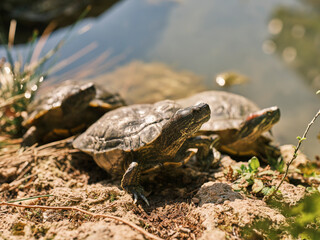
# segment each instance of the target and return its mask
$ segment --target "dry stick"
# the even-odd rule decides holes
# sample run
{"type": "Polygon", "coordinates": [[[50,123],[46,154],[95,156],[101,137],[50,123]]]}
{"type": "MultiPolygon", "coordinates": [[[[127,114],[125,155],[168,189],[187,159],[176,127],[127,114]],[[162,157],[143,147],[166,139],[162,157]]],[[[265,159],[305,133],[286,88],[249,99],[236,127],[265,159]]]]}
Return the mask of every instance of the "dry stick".
{"type": "Polygon", "coordinates": [[[54,146],[55,146],[65,143],[65,144],[69,142],[71,142],[71,140],[75,137],[74,136],[61,140],[49,143],[46,144],[38,147],[37,148],[38,151],[47,148],[54,146]]]}
{"type": "Polygon", "coordinates": [[[98,46],[97,42],[92,42],[78,51],[76,53],[65,59],[56,64],[52,68],[48,70],[48,75],[51,74],[55,73],[60,70],[71,64],[77,60],[81,58],[89,53],[98,47],[98,46]]]}
{"type": "Polygon", "coordinates": [[[25,174],[26,174],[31,170],[33,166],[32,162],[25,161],[27,162],[25,162],[26,164],[20,172],[19,174],[14,181],[15,181],[19,180],[25,176],[25,174]]]}
{"type": "Polygon", "coordinates": [[[288,175],[289,167],[296,158],[298,155],[297,153],[302,143],[306,138],[308,132],[312,124],[313,124],[320,114],[320,108],[318,111],[311,121],[308,125],[302,137],[297,137],[299,140],[294,152],[291,160],[286,164],[287,166],[286,170],[280,182],[273,192],[269,195],[265,196],[263,200],[266,201],[268,201],[271,197],[275,195],[275,194],[279,189],[282,184],[287,176],[288,175]]]}
{"type": "Polygon", "coordinates": [[[94,217],[100,217],[112,219],[125,224],[131,227],[147,237],[151,239],[159,240],[163,240],[162,239],[150,233],[149,233],[142,228],[133,223],[121,218],[115,216],[103,214],[97,214],[75,207],[55,207],[51,206],[31,205],[23,205],[5,202],[0,202],[0,206],[10,206],[28,208],[38,208],[43,209],[62,210],[72,210],[81,212],[85,214],[90,215],[94,217]]]}
{"type": "Polygon", "coordinates": [[[9,48],[13,47],[14,43],[14,40],[16,31],[17,21],[13,19],[13,20],[10,21],[10,24],[8,38],[8,46],[9,48]]]}
{"type": "Polygon", "coordinates": [[[27,180],[39,174],[37,173],[33,174],[32,174],[19,180],[15,180],[9,184],[9,189],[7,190],[11,191],[19,187],[21,183],[22,184],[25,180],[27,180]]]}
{"type": "Polygon", "coordinates": [[[20,169],[20,172],[16,179],[14,180],[16,181],[23,177],[27,172],[32,169],[33,162],[36,162],[38,157],[37,156],[37,149],[35,148],[33,148],[33,158],[31,162],[28,162],[26,166],[25,165],[21,171],[20,169]]]}

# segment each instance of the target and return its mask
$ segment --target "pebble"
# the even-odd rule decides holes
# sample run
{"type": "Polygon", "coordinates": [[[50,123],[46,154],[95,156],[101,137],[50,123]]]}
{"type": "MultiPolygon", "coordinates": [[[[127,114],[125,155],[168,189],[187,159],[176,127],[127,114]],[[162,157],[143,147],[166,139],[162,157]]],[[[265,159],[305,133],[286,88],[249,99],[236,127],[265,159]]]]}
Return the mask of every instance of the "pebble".
{"type": "Polygon", "coordinates": [[[189,233],[192,231],[190,229],[182,227],[180,227],[180,231],[185,233],[189,233]]]}
{"type": "Polygon", "coordinates": [[[200,199],[195,197],[190,200],[195,204],[198,204],[200,201],[200,199]]]}
{"type": "Polygon", "coordinates": [[[224,200],[222,198],[218,198],[216,202],[218,204],[220,204],[224,202],[224,200]]]}

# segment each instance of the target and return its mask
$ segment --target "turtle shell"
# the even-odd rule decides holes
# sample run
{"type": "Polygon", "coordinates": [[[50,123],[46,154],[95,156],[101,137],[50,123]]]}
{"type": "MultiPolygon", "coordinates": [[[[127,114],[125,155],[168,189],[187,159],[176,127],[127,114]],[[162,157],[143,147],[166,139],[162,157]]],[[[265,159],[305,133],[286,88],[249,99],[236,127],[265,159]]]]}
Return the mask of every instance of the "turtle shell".
{"type": "Polygon", "coordinates": [[[90,101],[94,99],[96,92],[95,86],[91,83],[83,84],[75,84],[65,83],[60,86],[46,94],[42,96],[33,102],[30,107],[30,113],[27,119],[22,123],[27,128],[33,125],[44,127],[53,128],[57,127],[62,128],[67,128],[74,125],[73,121],[79,121],[76,117],[78,113],[86,109],[90,101]]]}
{"type": "Polygon", "coordinates": [[[262,110],[259,109],[256,104],[244,97],[236,94],[220,91],[206,91],[194,95],[188,98],[178,100],[176,101],[184,107],[191,106],[200,102],[205,102],[210,106],[211,112],[210,120],[202,125],[196,135],[213,135],[217,134],[219,137],[219,142],[216,147],[220,150],[230,154],[244,156],[255,155],[260,157],[265,160],[270,156],[274,157],[276,159],[280,154],[278,148],[270,144],[274,140],[268,130],[280,119],[280,110],[276,107],[267,108],[262,110]]]}
{"type": "Polygon", "coordinates": [[[163,127],[170,119],[181,107],[180,105],[173,101],[166,100],[152,104],[138,104],[116,109],[107,113],[81,135],[73,142],[73,146],[93,156],[98,165],[108,172],[112,174],[116,173],[121,174],[127,166],[131,154],[149,145],[161,135],[161,131],[163,127]]]}
{"type": "Polygon", "coordinates": [[[31,104],[29,117],[22,124],[27,128],[29,128],[23,138],[23,145],[28,146],[32,145],[37,142],[40,143],[44,143],[62,139],[80,132],[84,130],[90,125],[98,119],[105,113],[121,106],[125,105],[124,100],[117,94],[111,93],[102,86],[89,82],[90,83],[76,83],[78,82],[68,80],[46,94],[42,95],[31,104]]]}
{"type": "Polygon", "coordinates": [[[83,121],[85,122],[88,127],[92,124],[104,114],[107,112],[126,105],[126,103],[122,97],[117,93],[112,93],[110,92],[103,86],[95,83],[96,93],[95,98],[90,101],[88,106],[86,110],[83,112],[82,117],[83,121]]]}
{"type": "Polygon", "coordinates": [[[94,99],[90,101],[89,106],[89,107],[104,113],[106,112],[126,105],[126,103],[118,93],[113,93],[109,92],[106,88],[101,85],[95,83],[96,90],[96,94],[94,99]]]}
{"type": "Polygon", "coordinates": [[[256,104],[244,97],[239,95],[222,91],[206,91],[194,95],[190,97],[176,101],[184,107],[191,106],[201,102],[207,103],[210,107],[211,111],[211,115],[210,120],[202,125],[200,131],[216,131],[214,132],[222,131],[230,129],[238,129],[243,120],[247,118],[250,114],[259,110],[258,106],[256,104]]]}

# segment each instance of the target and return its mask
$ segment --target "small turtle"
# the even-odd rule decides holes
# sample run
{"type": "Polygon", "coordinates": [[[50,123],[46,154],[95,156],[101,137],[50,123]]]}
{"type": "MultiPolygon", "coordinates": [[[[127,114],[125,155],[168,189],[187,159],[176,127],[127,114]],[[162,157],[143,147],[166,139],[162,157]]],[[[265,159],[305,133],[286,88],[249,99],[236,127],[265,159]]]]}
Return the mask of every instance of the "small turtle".
{"type": "Polygon", "coordinates": [[[191,138],[210,117],[210,107],[206,104],[202,103],[189,107],[181,109],[180,105],[173,101],[166,100],[151,104],[138,104],[119,108],[107,113],[91,126],[73,142],[73,146],[91,155],[99,166],[114,176],[123,175],[121,183],[122,188],[128,192],[133,194],[135,203],[140,196],[148,205],[148,202],[143,193],[143,189],[139,183],[140,174],[148,172],[159,168],[163,166],[180,166],[188,161],[195,153],[188,148],[197,148],[208,153],[212,144],[211,139],[191,138]]]}
{"type": "Polygon", "coordinates": [[[276,147],[270,144],[272,140],[272,135],[268,132],[274,124],[278,122],[280,118],[280,110],[276,106],[260,110],[255,103],[242,96],[235,94],[222,91],[205,91],[183,99],[178,100],[176,101],[184,107],[195,105],[200,102],[205,102],[210,106],[211,112],[211,117],[209,121],[204,123],[196,135],[218,135],[219,139],[216,148],[221,151],[234,155],[241,156],[255,155],[265,161],[271,157],[277,159],[280,155],[280,150],[276,147]]]}
{"type": "Polygon", "coordinates": [[[95,83],[94,85],[96,89],[96,94],[94,98],[89,103],[88,107],[84,110],[81,117],[86,119],[82,121],[86,123],[86,127],[90,125],[100,118],[105,113],[120,107],[127,105],[126,103],[121,97],[118,93],[111,93],[104,88],[100,85],[95,83]]]}
{"type": "Polygon", "coordinates": [[[125,105],[124,101],[116,94],[111,94],[100,86],[97,87],[96,84],[91,83],[78,83],[71,81],[66,81],[55,89],[42,96],[33,102],[30,107],[31,109],[27,119],[23,122],[23,126],[29,130],[23,135],[23,146],[29,146],[39,142],[41,144],[57,140],[73,135],[82,131],[103,115],[106,112],[121,106],[125,105]]]}

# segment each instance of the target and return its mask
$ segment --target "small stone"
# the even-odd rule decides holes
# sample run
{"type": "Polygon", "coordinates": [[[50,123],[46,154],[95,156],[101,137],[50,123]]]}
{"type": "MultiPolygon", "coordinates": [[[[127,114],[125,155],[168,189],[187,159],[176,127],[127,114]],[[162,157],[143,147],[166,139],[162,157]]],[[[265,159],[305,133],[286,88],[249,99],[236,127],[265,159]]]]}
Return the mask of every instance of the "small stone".
{"type": "Polygon", "coordinates": [[[180,231],[185,233],[189,233],[192,231],[190,229],[182,227],[180,227],[180,231]]]}
{"type": "Polygon", "coordinates": [[[8,190],[10,186],[8,183],[3,183],[1,186],[0,191],[8,190]]]}
{"type": "Polygon", "coordinates": [[[25,192],[21,191],[20,190],[17,194],[17,198],[22,198],[27,194],[25,192]]]}
{"type": "Polygon", "coordinates": [[[198,204],[200,201],[200,199],[195,197],[190,200],[195,204],[198,204]]]}
{"type": "Polygon", "coordinates": [[[178,239],[178,238],[180,234],[181,233],[177,232],[172,236],[172,239],[178,239]]]}
{"type": "Polygon", "coordinates": [[[216,202],[218,204],[220,204],[224,202],[224,199],[222,198],[218,198],[216,202]]]}

